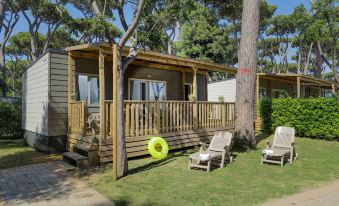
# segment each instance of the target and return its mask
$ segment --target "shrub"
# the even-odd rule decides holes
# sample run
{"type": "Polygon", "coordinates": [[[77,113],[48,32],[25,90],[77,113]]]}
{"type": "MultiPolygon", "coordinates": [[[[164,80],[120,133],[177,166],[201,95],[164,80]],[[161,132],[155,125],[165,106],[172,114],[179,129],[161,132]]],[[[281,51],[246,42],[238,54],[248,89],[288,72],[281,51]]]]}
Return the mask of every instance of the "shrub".
{"type": "Polygon", "coordinates": [[[21,102],[13,103],[0,102],[0,136],[17,136],[21,134],[21,102]]]}
{"type": "Polygon", "coordinates": [[[261,100],[260,110],[265,132],[273,132],[277,126],[289,126],[295,128],[297,136],[308,137],[326,139],[330,140],[339,139],[339,106],[336,98],[319,98],[297,99],[288,98],[284,99],[261,100]]]}

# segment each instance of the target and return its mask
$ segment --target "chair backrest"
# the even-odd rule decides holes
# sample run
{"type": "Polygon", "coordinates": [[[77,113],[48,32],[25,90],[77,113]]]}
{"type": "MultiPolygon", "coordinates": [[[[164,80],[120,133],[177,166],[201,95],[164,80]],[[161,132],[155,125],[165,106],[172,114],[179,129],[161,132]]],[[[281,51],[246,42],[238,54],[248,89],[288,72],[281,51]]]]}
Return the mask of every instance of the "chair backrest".
{"type": "Polygon", "coordinates": [[[279,127],[277,127],[275,131],[275,134],[272,146],[275,147],[291,148],[293,143],[295,139],[295,132],[294,128],[287,127],[281,126],[279,127]]]}
{"type": "Polygon", "coordinates": [[[208,150],[213,151],[217,151],[221,152],[225,150],[225,146],[230,146],[233,135],[233,134],[228,132],[222,131],[218,131],[220,132],[216,132],[212,139],[210,144],[208,150]]]}

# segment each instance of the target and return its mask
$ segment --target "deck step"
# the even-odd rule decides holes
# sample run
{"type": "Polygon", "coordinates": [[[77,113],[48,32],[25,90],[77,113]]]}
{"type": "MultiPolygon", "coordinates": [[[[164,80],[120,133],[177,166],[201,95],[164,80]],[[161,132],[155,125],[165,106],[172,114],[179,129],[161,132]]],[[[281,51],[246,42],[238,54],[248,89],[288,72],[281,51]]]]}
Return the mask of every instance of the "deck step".
{"type": "Polygon", "coordinates": [[[90,166],[95,166],[99,165],[99,158],[97,146],[94,146],[90,144],[84,143],[86,144],[82,143],[83,144],[78,144],[74,146],[73,151],[79,154],[88,158],[88,161],[90,166]]]}
{"type": "Polygon", "coordinates": [[[63,154],[63,160],[66,162],[79,168],[88,168],[89,166],[89,164],[88,157],[82,155],[75,152],[66,152],[64,153],[63,154]]]}

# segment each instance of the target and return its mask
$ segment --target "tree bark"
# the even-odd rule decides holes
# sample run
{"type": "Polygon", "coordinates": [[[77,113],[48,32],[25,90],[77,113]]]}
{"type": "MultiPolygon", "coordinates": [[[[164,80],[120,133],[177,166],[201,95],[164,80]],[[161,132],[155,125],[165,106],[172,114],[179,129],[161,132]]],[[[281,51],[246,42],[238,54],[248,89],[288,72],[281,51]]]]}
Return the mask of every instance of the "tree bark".
{"type": "Polygon", "coordinates": [[[1,44],[0,51],[0,67],[2,75],[1,74],[0,84],[2,96],[5,97],[7,92],[6,83],[6,76],[7,76],[6,74],[5,59],[4,46],[3,48],[1,44]]]}
{"type": "Polygon", "coordinates": [[[0,33],[1,31],[3,22],[5,14],[5,6],[6,8],[5,4],[7,4],[7,0],[0,0],[0,33]]]}
{"type": "Polygon", "coordinates": [[[254,129],[254,108],[256,76],[257,56],[257,50],[259,27],[259,0],[244,0],[243,5],[242,18],[240,47],[238,55],[239,63],[239,68],[237,74],[236,94],[237,92],[235,108],[236,112],[235,130],[236,144],[241,147],[248,149],[249,148],[256,148],[256,143],[254,129]]]}
{"type": "Polygon", "coordinates": [[[304,75],[307,75],[308,71],[308,68],[310,60],[312,49],[313,45],[313,41],[310,46],[306,61],[305,60],[304,69],[304,75]]]}
{"type": "Polygon", "coordinates": [[[314,75],[314,77],[321,79],[322,77],[322,65],[323,63],[322,58],[318,49],[316,49],[315,56],[316,54],[315,60],[314,75]]]}
{"type": "Polygon", "coordinates": [[[125,137],[124,130],[124,122],[123,101],[123,95],[124,97],[123,90],[124,90],[123,83],[124,75],[123,66],[123,62],[121,52],[122,48],[118,47],[118,61],[117,82],[118,86],[117,91],[117,176],[118,178],[122,177],[126,175],[128,171],[128,165],[126,149],[125,137]]]}
{"type": "Polygon", "coordinates": [[[297,70],[297,74],[301,74],[301,54],[302,53],[298,52],[298,61],[297,70]]]}

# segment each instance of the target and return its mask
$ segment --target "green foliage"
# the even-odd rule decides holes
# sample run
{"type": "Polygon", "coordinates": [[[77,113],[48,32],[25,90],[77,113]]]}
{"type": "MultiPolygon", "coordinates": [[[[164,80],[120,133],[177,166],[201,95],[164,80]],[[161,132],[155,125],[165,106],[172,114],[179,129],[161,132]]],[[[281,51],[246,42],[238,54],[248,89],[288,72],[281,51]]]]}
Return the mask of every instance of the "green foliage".
{"type": "Polygon", "coordinates": [[[0,102],[0,136],[16,136],[20,135],[21,131],[21,102],[13,103],[14,104],[4,102],[0,102]]]}
{"type": "Polygon", "coordinates": [[[296,132],[298,136],[325,139],[331,140],[335,139],[339,139],[339,106],[336,98],[319,98],[297,99],[288,98],[284,99],[262,100],[260,106],[261,117],[263,118],[264,130],[267,132],[273,132],[277,126],[289,126],[295,128],[296,132]]]}
{"type": "Polygon", "coordinates": [[[232,65],[235,63],[233,58],[234,50],[228,47],[233,47],[229,43],[229,39],[226,31],[219,23],[218,17],[215,12],[211,9],[197,4],[197,8],[191,12],[189,16],[190,21],[185,23],[182,27],[180,36],[180,40],[178,43],[178,47],[179,51],[178,55],[185,56],[206,61],[210,61],[223,64],[227,63],[232,65]]]}

